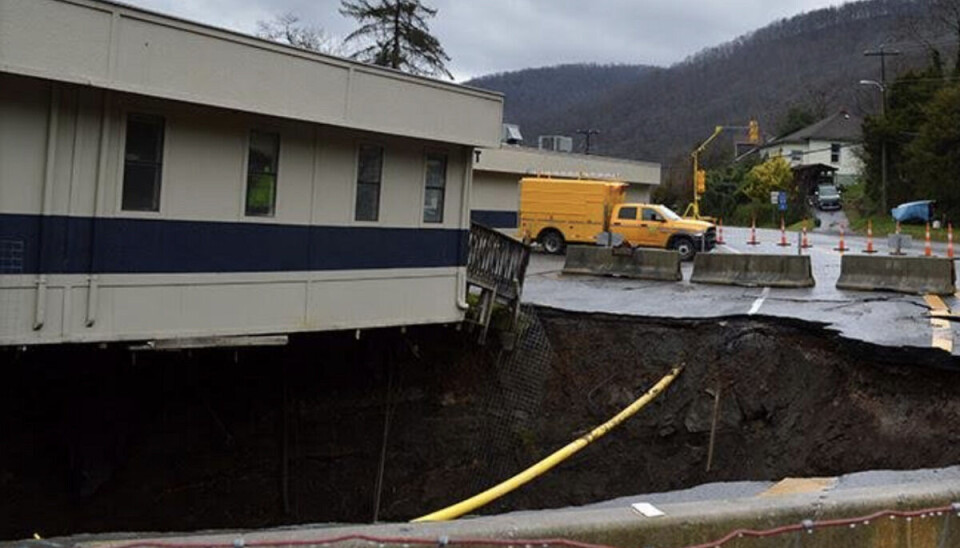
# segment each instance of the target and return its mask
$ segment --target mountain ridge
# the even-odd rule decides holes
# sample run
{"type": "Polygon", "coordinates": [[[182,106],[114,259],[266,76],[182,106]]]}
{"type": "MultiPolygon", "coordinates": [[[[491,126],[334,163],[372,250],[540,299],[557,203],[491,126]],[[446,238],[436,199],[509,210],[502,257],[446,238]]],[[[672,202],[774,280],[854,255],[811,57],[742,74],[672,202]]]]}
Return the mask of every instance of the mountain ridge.
{"type": "Polygon", "coordinates": [[[683,164],[689,151],[710,134],[716,125],[746,125],[750,118],[758,119],[765,134],[770,134],[790,106],[802,106],[823,116],[844,107],[861,115],[875,113],[880,104],[877,89],[858,85],[859,79],[879,79],[879,60],[863,57],[864,50],[893,41],[905,54],[888,61],[888,80],[901,70],[926,63],[927,52],[910,40],[905,24],[922,16],[929,0],[862,0],[781,19],[732,40],[698,52],[666,68],[646,66],[614,85],[598,85],[589,68],[603,65],[579,65],[579,75],[565,70],[566,65],[505,73],[477,78],[466,83],[506,93],[504,122],[518,123],[528,144],[536,145],[536,136],[547,134],[575,135],[577,129],[589,127],[601,131],[594,140],[596,153],[629,158],[683,164]],[[551,69],[565,87],[549,90],[551,69]],[[533,101],[539,92],[542,97],[558,96],[551,100],[533,101]]]}

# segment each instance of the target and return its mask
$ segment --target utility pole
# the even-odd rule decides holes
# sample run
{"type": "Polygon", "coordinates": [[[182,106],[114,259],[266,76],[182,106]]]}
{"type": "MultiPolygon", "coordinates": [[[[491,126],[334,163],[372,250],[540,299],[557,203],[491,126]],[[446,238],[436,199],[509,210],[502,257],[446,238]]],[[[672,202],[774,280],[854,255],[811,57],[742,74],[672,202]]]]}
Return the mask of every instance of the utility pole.
{"type": "MultiPolygon", "coordinates": [[[[877,50],[868,50],[863,53],[868,57],[879,57],[881,66],[881,78],[879,87],[881,91],[881,116],[886,124],[886,75],[885,60],[888,56],[892,57],[901,55],[900,50],[889,50],[885,49],[884,45],[880,45],[877,50]]],[[[881,208],[885,213],[887,210],[887,161],[886,138],[881,140],[881,208]]]]}
{"type": "Polygon", "coordinates": [[[591,136],[601,133],[596,129],[579,129],[575,132],[585,136],[585,154],[588,155],[590,154],[591,146],[591,136]]]}

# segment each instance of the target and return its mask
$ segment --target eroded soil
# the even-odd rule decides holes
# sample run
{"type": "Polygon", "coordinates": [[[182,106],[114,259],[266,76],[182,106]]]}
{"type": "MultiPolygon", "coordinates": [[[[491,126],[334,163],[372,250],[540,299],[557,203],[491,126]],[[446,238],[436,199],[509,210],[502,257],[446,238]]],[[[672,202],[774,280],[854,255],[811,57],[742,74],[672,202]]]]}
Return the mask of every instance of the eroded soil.
{"type": "Polygon", "coordinates": [[[832,475],[867,469],[936,467],[960,463],[960,378],[951,359],[930,351],[887,349],[843,340],[815,325],[746,318],[690,322],[601,316],[538,310],[539,322],[525,323],[531,349],[508,360],[494,343],[479,348],[471,335],[446,326],[364,333],[358,342],[351,333],[298,337],[286,348],[131,354],[122,348],[77,347],[0,352],[4,376],[0,396],[0,539],[112,531],[183,531],[218,528],[256,528],[292,523],[371,522],[385,431],[387,438],[378,519],[402,521],[455,502],[524,468],[602,422],[638,397],[674,365],[684,364],[684,374],[655,403],[545,477],[485,508],[484,512],[569,506],[638,493],[676,489],[713,481],[832,475]],[[704,471],[716,391],[721,395],[713,471],[704,471]]]}

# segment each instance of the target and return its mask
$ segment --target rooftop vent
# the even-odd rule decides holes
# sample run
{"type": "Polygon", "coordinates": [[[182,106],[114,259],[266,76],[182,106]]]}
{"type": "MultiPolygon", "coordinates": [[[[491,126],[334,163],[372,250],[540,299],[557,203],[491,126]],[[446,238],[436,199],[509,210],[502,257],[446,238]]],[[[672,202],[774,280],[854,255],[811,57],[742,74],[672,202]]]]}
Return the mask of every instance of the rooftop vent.
{"type": "Polygon", "coordinates": [[[506,124],[502,124],[502,142],[511,145],[521,145],[523,141],[523,138],[520,132],[519,126],[515,124],[506,124]]]}

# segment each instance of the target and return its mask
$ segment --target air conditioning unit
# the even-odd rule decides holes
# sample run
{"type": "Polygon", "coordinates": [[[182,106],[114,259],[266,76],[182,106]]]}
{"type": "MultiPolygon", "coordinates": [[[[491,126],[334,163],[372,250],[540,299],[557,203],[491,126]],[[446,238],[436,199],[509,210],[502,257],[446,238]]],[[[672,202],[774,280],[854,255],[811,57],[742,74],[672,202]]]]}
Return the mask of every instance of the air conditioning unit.
{"type": "Polygon", "coordinates": [[[538,148],[542,150],[546,150],[558,152],[564,152],[569,153],[573,151],[573,137],[555,135],[545,135],[538,138],[538,148]]]}

